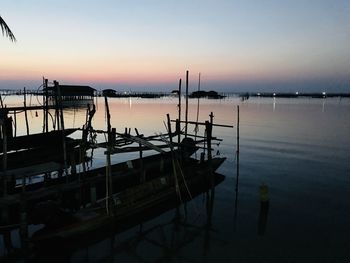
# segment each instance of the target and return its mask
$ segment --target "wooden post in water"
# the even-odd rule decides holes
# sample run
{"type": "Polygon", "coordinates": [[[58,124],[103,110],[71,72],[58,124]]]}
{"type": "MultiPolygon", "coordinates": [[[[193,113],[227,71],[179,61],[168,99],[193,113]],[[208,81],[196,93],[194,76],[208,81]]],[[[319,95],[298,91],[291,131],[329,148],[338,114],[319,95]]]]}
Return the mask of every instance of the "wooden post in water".
{"type": "MultiPolygon", "coordinates": [[[[174,183],[176,191],[176,192],[179,196],[181,193],[180,193],[178,181],[177,174],[176,162],[174,153],[173,148],[173,143],[171,135],[172,131],[171,126],[170,116],[171,115],[167,114],[167,122],[170,145],[171,154],[172,158],[173,176],[173,178],[169,178],[171,183],[174,183]]],[[[177,215],[179,215],[179,205],[178,207],[177,205],[176,210],[177,215]]]]}
{"type": "Polygon", "coordinates": [[[107,97],[105,97],[105,101],[107,120],[107,135],[108,140],[107,145],[106,166],[106,209],[108,216],[111,212],[111,201],[110,199],[112,195],[112,187],[111,168],[111,130],[110,115],[107,97]]]}
{"type": "Polygon", "coordinates": [[[187,137],[188,125],[188,85],[189,79],[188,81],[189,76],[189,72],[187,69],[186,74],[186,101],[185,118],[185,138],[187,137]]]}
{"type": "Polygon", "coordinates": [[[26,105],[26,89],[24,86],[24,109],[25,117],[26,127],[27,135],[29,135],[29,128],[28,119],[26,105]]]}
{"type": "Polygon", "coordinates": [[[0,94],[0,100],[1,108],[4,108],[2,97],[1,92],[0,94]]]}
{"type": "MultiPolygon", "coordinates": [[[[199,130],[199,124],[198,126],[199,116],[199,108],[200,96],[198,96],[197,101],[197,107],[196,122],[197,123],[195,127],[195,142],[197,138],[197,134],[199,130]]],[[[201,73],[199,73],[198,84],[198,95],[200,90],[200,89],[201,73]]]]}
{"type": "Polygon", "coordinates": [[[57,91],[59,106],[58,104],[59,110],[59,114],[60,126],[62,134],[62,145],[63,151],[64,167],[66,178],[66,182],[68,182],[68,176],[67,157],[66,144],[64,120],[63,113],[62,99],[60,87],[58,82],[56,81],[54,81],[55,88],[57,91]]]}
{"type": "Polygon", "coordinates": [[[48,110],[48,79],[44,79],[45,95],[45,105],[44,109],[45,117],[44,116],[45,124],[45,131],[48,132],[48,113],[49,115],[48,110]]]}
{"type": "Polygon", "coordinates": [[[14,137],[18,136],[17,135],[17,121],[16,114],[17,116],[16,111],[16,110],[14,110],[14,137]]]}
{"type": "Polygon", "coordinates": [[[238,190],[239,174],[239,132],[240,118],[239,113],[240,115],[239,109],[239,105],[237,105],[237,143],[236,160],[236,193],[238,190]]]}
{"type": "MultiPolygon", "coordinates": [[[[143,161],[143,156],[142,145],[143,144],[139,143],[139,148],[140,148],[139,152],[140,168],[140,183],[142,183],[146,181],[145,174],[144,164],[143,161]]],[[[141,137],[139,133],[137,128],[135,128],[135,131],[138,137],[141,138],[141,137]]]]}
{"type": "Polygon", "coordinates": [[[239,105],[237,105],[237,127],[236,142],[237,146],[236,153],[236,177],[235,196],[235,201],[234,220],[234,227],[236,231],[237,225],[238,205],[238,195],[239,177],[239,120],[240,122],[239,115],[239,105]]]}
{"type": "Polygon", "coordinates": [[[3,196],[7,196],[7,131],[5,118],[8,117],[5,115],[1,121],[1,128],[3,143],[3,196]]]}
{"type": "Polygon", "coordinates": [[[211,151],[212,143],[212,135],[213,119],[214,115],[211,111],[210,117],[210,121],[205,121],[206,127],[207,139],[208,157],[207,155],[208,161],[208,171],[210,187],[211,188],[210,192],[210,196],[207,200],[209,199],[209,204],[207,204],[208,210],[208,224],[210,227],[212,218],[213,210],[213,206],[215,195],[214,179],[214,175],[212,165],[212,155],[211,151]]]}
{"type": "Polygon", "coordinates": [[[182,81],[180,77],[179,81],[178,98],[178,113],[179,129],[178,140],[178,144],[180,144],[181,140],[181,95],[182,97],[181,90],[181,83],[182,81]]]}

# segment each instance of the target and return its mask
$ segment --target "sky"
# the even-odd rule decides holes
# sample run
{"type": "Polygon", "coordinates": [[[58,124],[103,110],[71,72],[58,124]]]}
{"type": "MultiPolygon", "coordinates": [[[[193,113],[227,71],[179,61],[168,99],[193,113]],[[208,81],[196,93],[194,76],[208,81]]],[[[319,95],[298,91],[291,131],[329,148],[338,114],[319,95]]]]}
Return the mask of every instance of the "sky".
{"type": "Polygon", "coordinates": [[[13,43],[7,38],[0,35],[0,89],[38,88],[44,77],[65,84],[89,85],[97,89],[112,88],[117,90],[148,91],[170,91],[177,88],[179,78],[185,79],[186,70],[190,71],[190,90],[197,89],[199,71],[201,75],[201,89],[232,92],[253,91],[306,91],[350,92],[350,0],[208,0],[98,0],[0,0],[0,14],[16,36],[17,42],[13,43]]]}

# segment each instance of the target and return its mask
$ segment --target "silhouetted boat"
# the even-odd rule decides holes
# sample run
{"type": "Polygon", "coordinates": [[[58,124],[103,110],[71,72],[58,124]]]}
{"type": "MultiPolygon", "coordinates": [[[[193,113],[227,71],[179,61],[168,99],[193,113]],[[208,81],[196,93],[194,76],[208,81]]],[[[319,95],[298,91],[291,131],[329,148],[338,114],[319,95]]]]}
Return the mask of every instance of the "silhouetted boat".
{"type": "Polygon", "coordinates": [[[30,240],[31,243],[39,247],[52,247],[53,244],[58,244],[62,247],[71,247],[93,238],[95,234],[110,232],[118,233],[152,218],[166,211],[176,207],[185,201],[190,200],[197,195],[208,190],[223,181],[225,177],[214,172],[225,160],[225,158],[213,158],[211,162],[205,161],[201,163],[192,159],[193,163],[185,168],[175,177],[173,172],[166,173],[161,176],[141,184],[126,189],[110,196],[110,200],[112,204],[109,208],[109,213],[106,212],[105,200],[99,203],[100,206],[81,210],[75,213],[70,217],[63,220],[57,220],[57,225],[48,226],[34,233],[30,240]]]}
{"type": "MultiPolygon", "coordinates": [[[[48,144],[44,146],[26,149],[22,149],[17,151],[11,151],[7,153],[6,159],[6,167],[7,171],[13,169],[17,169],[34,165],[47,162],[57,162],[62,164],[64,163],[63,154],[63,147],[62,142],[58,145],[54,144],[48,144]]],[[[78,140],[67,137],[65,139],[67,156],[70,156],[70,154],[74,153],[76,163],[79,163],[78,150],[80,148],[76,148],[81,140],[78,140]]],[[[0,156],[0,170],[3,171],[3,160],[4,156],[2,153],[0,156]]],[[[68,162],[69,165],[70,158],[68,162]]],[[[62,140],[62,136],[60,139],[62,140]]]]}
{"type": "MultiPolygon", "coordinates": [[[[4,205],[12,211],[11,220],[12,223],[18,223],[19,219],[20,197],[24,195],[26,200],[26,205],[28,209],[29,223],[43,223],[43,218],[49,219],[53,216],[49,214],[36,216],[36,208],[40,203],[49,200],[60,203],[61,207],[66,210],[77,210],[80,205],[84,205],[106,196],[106,167],[101,167],[83,172],[53,178],[47,178],[43,181],[27,184],[25,188],[25,193],[22,193],[23,189],[21,184],[16,186],[12,186],[8,185],[8,196],[0,198],[0,204],[4,205]]],[[[167,152],[144,157],[142,158],[142,166],[140,158],[115,164],[110,166],[113,189],[115,193],[122,191],[129,187],[137,185],[142,181],[148,181],[160,176],[171,169],[172,161],[172,152],[167,152]]],[[[193,143],[193,147],[186,147],[186,150],[182,149],[173,151],[175,155],[185,154],[183,163],[184,167],[192,165],[194,159],[187,159],[198,149],[193,143]]],[[[42,171],[42,167],[37,168],[42,171]]],[[[51,207],[50,209],[56,209],[51,207]]]]}
{"type": "MultiPolygon", "coordinates": [[[[62,132],[66,137],[78,130],[74,128],[66,129],[64,131],[60,130],[56,130],[45,133],[40,133],[20,136],[14,137],[7,137],[7,151],[25,149],[45,146],[50,145],[53,147],[55,147],[62,144],[62,132]]],[[[3,151],[3,141],[1,138],[0,143],[0,151],[3,151]]]]}

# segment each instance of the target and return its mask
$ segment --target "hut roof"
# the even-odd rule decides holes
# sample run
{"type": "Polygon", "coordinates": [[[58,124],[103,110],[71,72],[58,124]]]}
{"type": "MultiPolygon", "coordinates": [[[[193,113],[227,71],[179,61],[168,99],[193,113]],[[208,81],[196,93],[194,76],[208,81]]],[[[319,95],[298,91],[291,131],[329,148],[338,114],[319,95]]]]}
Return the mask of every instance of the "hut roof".
{"type": "Polygon", "coordinates": [[[112,89],[104,89],[103,92],[116,92],[116,90],[112,89]]]}
{"type": "MultiPolygon", "coordinates": [[[[89,86],[73,85],[59,85],[61,95],[64,96],[93,96],[95,91],[95,89],[89,86]]],[[[53,91],[51,92],[57,93],[57,88],[55,87],[47,87],[48,91],[53,91]]]]}

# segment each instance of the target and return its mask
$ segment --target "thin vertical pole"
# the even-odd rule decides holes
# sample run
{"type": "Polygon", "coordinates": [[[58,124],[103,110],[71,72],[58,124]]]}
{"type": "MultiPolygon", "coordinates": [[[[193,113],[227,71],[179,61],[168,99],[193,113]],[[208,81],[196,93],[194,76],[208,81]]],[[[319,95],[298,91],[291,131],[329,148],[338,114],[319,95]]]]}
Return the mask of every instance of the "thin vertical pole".
{"type": "Polygon", "coordinates": [[[189,72],[187,69],[186,74],[186,102],[185,117],[185,138],[187,137],[188,125],[188,82],[189,72]]]}
{"type": "Polygon", "coordinates": [[[45,116],[45,131],[48,132],[48,79],[44,79],[45,95],[45,110],[44,108],[45,116]]]}
{"type": "MultiPolygon", "coordinates": [[[[145,174],[144,164],[143,161],[143,156],[142,145],[143,144],[139,143],[139,148],[140,148],[139,152],[140,166],[140,182],[143,183],[146,181],[145,174]]],[[[137,128],[135,128],[135,131],[138,137],[141,138],[141,137],[139,133],[137,128]]]]}
{"type": "Polygon", "coordinates": [[[238,207],[238,195],[239,177],[239,120],[239,105],[237,105],[237,127],[236,142],[237,146],[236,153],[236,177],[235,196],[235,202],[234,219],[234,228],[236,231],[237,225],[238,207]]]}
{"type": "Polygon", "coordinates": [[[25,117],[26,127],[27,135],[29,135],[29,128],[28,119],[26,105],[26,89],[24,86],[24,109],[25,107],[24,111],[25,113],[25,117]]]}
{"type": "Polygon", "coordinates": [[[3,106],[3,102],[2,97],[0,92],[0,100],[1,108],[5,107],[3,106]]]}
{"type": "Polygon", "coordinates": [[[178,113],[179,129],[178,140],[178,144],[180,144],[181,138],[181,95],[182,97],[181,90],[181,85],[182,81],[180,77],[179,81],[178,98],[178,113]]]}
{"type": "Polygon", "coordinates": [[[67,156],[66,145],[65,134],[64,119],[63,114],[62,99],[60,87],[58,82],[54,80],[54,84],[56,89],[58,93],[59,110],[58,114],[59,113],[60,126],[62,134],[62,144],[63,152],[64,166],[66,178],[66,182],[68,182],[68,177],[67,160],[67,156]]]}
{"type": "Polygon", "coordinates": [[[211,221],[213,210],[213,205],[215,194],[214,180],[214,176],[212,168],[212,155],[211,150],[212,130],[213,119],[213,115],[211,112],[210,117],[210,121],[205,122],[207,138],[208,157],[207,155],[208,161],[208,170],[210,186],[211,189],[209,198],[208,193],[207,191],[207,202],[208,216],[208,223],[209,227],[211,225],[211,221]]]}
{"type": "Polygon", "coordinates": [[[14,114],[14,137],[18,136],[17,135],[17,120],[16,116],[17,114],[15,109],[14,114]]]}
{"type": "MultiPolygon", "coordinates": [[[[3,195],[6,196],[7,196],[7,132],[5,119],[3,119],[2,126],[3,144],[3,179],[4,177],[3,184],[3,195]]],[[[6,116],[5,117],[6,119],[6,116]]]]}
{"type": "MultiPolygon", "coordinates": [[[[196,140],[197,135],[199,128],[198,124],[199,118],[199,108],[200,96],[198,96],[197,101],[197,110],[196,119],[195,134],[195,142],[196,140]]],[[[201,73],[199,73],[198,86],[198,95],[200,90],[200,89],[201,73]]]]}
{"type": "Polygon", "coordinates": [[[237,154],[236,159],[236,193],[238,190],[239,173],[239,126],[240,122],[239,109],[239,105],[237,105],[237,147],[236,156],[237,154]]]}
{"type": "MultiPolygon", "coordinates": [[[[168,113],[167,116],[167,126],[169,135],[171,155],[172,157],[172,163],[173,171],[174,175],[173,178],[170,178],[170,181],[174,182],[176,191],[176,193],[180,196],[181,193],[180,192],[177,175],[175,155],[173,149],[173,144],[172,137],[170,136],[172,132],[171,127],[170,115],[168,113]]],[[[179,205],[178,207],[177,205],[176,210],[177,216],[179,213],[179,205]]]]}
{"type": "Polygon", "coordinates": [[[106,208],[108,216],[111,213],[110,208],[111,203],[109,199],[112,193],[112,189],[111,170],[111,155],[110,157],[111,151],[111,130],[110,115],[107,97],[105,97],[105,101],[107,120],[107,131],[108,137],[107,135],[108,140],[107,145],[106,167],[106,208]]]}

